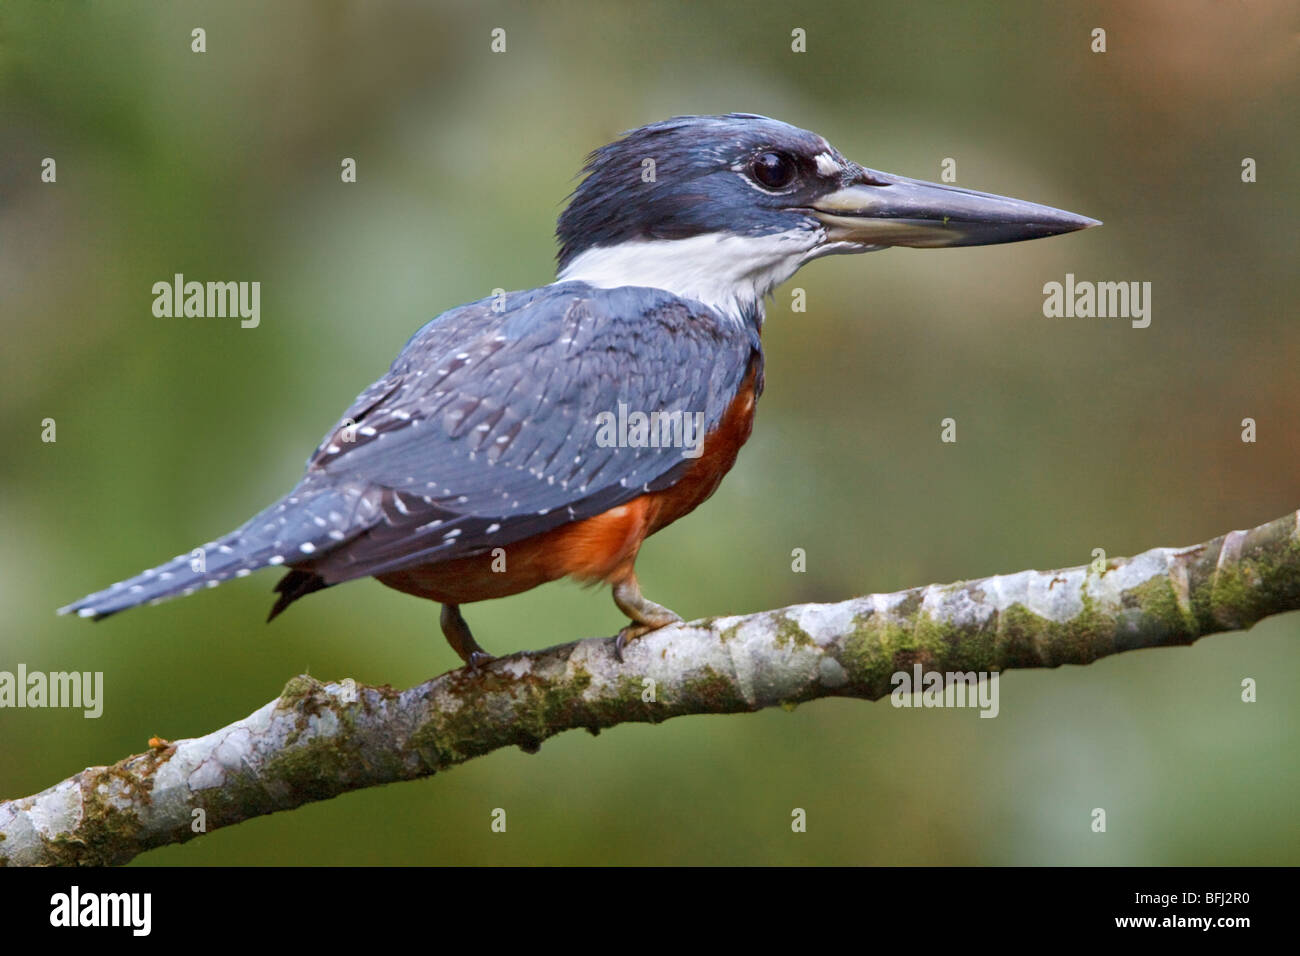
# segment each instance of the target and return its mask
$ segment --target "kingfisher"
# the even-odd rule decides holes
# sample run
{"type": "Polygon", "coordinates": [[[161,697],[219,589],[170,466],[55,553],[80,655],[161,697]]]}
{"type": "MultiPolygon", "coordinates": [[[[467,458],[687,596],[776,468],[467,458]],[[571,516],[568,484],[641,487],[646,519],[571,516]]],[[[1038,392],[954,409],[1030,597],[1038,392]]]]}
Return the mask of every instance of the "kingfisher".
{"type": "Polygon", "coordinates": [[[635,129],[590,154],[558,225],[558,278],[544,287],[495,295],[443,312],[412,335],[385,375],[361,392],[308,458],[304,477],[288,494],[230,533],[59,610],[95,620],[272,567],[282,568],[269,621],[302,596],[367,575],[396,590],[439,602],[441,632],[472,673],[492,658],[476,641],[460,610],[465,604],[513,595],[560,578],[611,585],[614,603],[629,620],[613,641],[619,660],[629,641],[683,619],[642,594],[634,566],[644,539],[697,508],[714,493],[749,436],[765,377],[761,336],[766,298],[804,264],[824,256],[861,253],[892,247],[934,248],[994,244],[1053,236],[1101,224],[1096,220],[1039,204],[880,172],[851,162],[820,135],[757,114],[680,116],[635,129]]]}

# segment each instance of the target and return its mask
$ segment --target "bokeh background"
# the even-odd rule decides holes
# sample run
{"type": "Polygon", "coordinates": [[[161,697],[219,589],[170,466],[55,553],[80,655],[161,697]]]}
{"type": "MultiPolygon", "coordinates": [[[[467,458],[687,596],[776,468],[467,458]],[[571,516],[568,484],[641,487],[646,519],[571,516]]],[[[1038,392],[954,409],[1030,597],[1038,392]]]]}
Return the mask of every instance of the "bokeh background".
{"type": "MultiPolygon", "coordinates": [[[[767,384],[751,442],[711,503],[646,544],[638,569],[648,594],[693,618],[1011,571],[1085,564],[1097,546],[1117,556],[1255,525],[1300,506],[1297,357],[1297,12],[1286,2],[731,3],[535,4],[372,2],[7,3],[0,10],[0,669],[104,671],[106,708],[98,721],[67,711],[0,710],[0,797],[21,796],[144,748],[149,736],[195,737],[252,712],[298,673],[409,687],[458,663],[438,633],[435,607],[365,580],[313,596],[267,627],[272,573],[94,625],[53,616],[56,607],[225,532],[291,487],[320,435],[428,317],[497,288],[531,288],[553,278],[553,223],[586,152],[630,127],[679,113],[755,111],[817,130],[863,165],[930,180],[954,157],[960,185],[1048,203],[1105,220],[1104,228],[1050,241],[963,250],[898,250],[818,261],[778,292],[769,310],[767,384]],[[262,282],[262,323],[152,317],[152,284],[174,275],[262,282]],[[1043,317],[1041,285],[1065,276],[1153,283],[1153,323],[1043,317]],[[341,158],[357,159],[359,182],[340,183],[341,158]],[[939,442],[940,419],[958,421],[958,443],[939,442]],[[38,181],[45,156],[57,158],[57,184],[38,181]],[[792,287],[807,289],[807,313],[790,313],[792,287]],[[1258,161],[1258,183],[1240,181],[1242,157],[1258,161]],[[1092,28],[1107,29],[1107,53],[1090,52],[1092,28]],[[1242,418],[1258,421],[1258,443],[1240,441],[1242,418]],[[807,549],[807,573],[790,572],[793,547],[807,549]],[[190,52],[192,28],[207,30],[207,53],[190,52]],[[494,27],[507,30],[507,53],[489,52],[494,27]],[[57,443],[40,442],[43,418],[57,419],[57,443]],[[807,30],[807,53],[790,52],[793,28],[807,30]]],[[[998,719],[850,701],[559,736],[534,755],[500,751],[432,779],[353,794],[144,855],[138,864],[371,863],[1293,864],[1299,861],[1300,615],[1181,648],[1124,654],[1087,666],[1007,675],[998,719]],[[1259,680],[1259,703],[1239,702],[1242,678],[1259,680]],[[489,832],[492,808],[507,808],[508,834],[489,832]],[[1091,808],[1107,808],[1107,834],[1089,831],[1091,808]],[[790,833],[791,808],[808,811],[808,833],[790,833]]],[[[615,632],[621,620],[606,593],[560,584],[468,611],[480,640],[497,653],[615,632]]]]}

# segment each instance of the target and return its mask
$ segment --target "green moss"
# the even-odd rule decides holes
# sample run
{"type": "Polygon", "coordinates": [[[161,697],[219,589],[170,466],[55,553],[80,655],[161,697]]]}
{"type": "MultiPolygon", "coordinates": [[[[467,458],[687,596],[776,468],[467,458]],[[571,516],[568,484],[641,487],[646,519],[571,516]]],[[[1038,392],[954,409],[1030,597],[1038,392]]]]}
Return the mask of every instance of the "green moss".
{"type": "Polygon", "coordinates": [[[1217,569],[1209,592],[1211,622],[1222,626],[1245,627],[1255,622],[1260,615],[1257,609],[1259,578],[1248,565],[1226,565],[1217,569]]]}
{"type": "Polygon", "coordinates": [[[1201,632],[1191,608],[1180,603],[1174,584],[1167,576],[1161,575],[1150,579],[1125,593],[1124,598],[1125,609],[1121,612],[1116,635],[1117,650],[1122,650],[1175,643],[1178,638],[1192,639],[1201,632]]]}
{"type": "Polygon", "coordinates": [[[572,676],[568,683],[569,688],[571,693],[577,694],[581,694],[591,685],[593,678],[589,670],[580,662],[573,664],[572,672],[572,676]]]}
{"type": "Polygon", "coordinates": [[[905,592],[903,597],[899,603],[895,605],[891,613],[898,619],[909,620],[919,613],[923,602],[925,587],[917,587],[905,592]]]}
{"type": "Polygon", "coordinates": [[[997,617],[995,657],[1004,668],[1035,667],[1042,663],[1039,645],[1040,636],[1044,635],[1048,622],[1042,617],[1029,611],[1020,604],[1015,604],[1000,612],[997,617]]]}
{"type": "Polygon", "coordinates": [[[734,713],[753,710],[746,700],[739,694],[732,681],[707,665],[682,681],[682,696],[692,701],[691,712],[716,713],[734,713]]]}
{"type": "Polygon", "coordinates": [[[429,771],[434,771],[463,762],[480,752],[486,752],[492,747],[486,743],[485,722],[477,701],[467,697],[458,710],[431,714],[428,720],[412,734],[411,742],[429,771]],[[478,743],[483,749],[472,746],[461,749],[463,742],[478,743]]]}
{"type": "Polygon", "coordinates": [[[853,681],[881,695],[889,692],[891,675],[898,669],[897,661],[914,655],[917,649],[916,639],[910,623],[883,612],[873,612],[855,616],[853,629],[844,641],[845,655],[840,661],[853,681]]]}
{"type": "Polygon", "coordinates": [[[309,726],[311,716],[318,715],[328,700],[322,692],[323,684],[308,675],[299,675],[287,681],[275,706],[276,711],[297,711],[297,718],[295,728],[286,739],[286,746],[293,746],[309,726]]]}
{"type": "Polygon", "coordinates": [[[1087,578],[1081,587],[1081,609],[1064,622],[1050,622],[1049,634],[1053,637],[1053,663],[1088,664],[1103,656],[1114,653],[1117,625],[1113,615],[1103,612],[1098,602],[1089,592],[1087,578]]]}
{"type": "Polygon", "coordinates": [[[130,859],[137,854],[137,841],[141,827],[137,816],[133,813],[95,801],[83,809],[83,817],[77,829],[78,836],[74,838],[64,834],[46,843],[58,849],[66,857],[60,862],[80,865],[114,865],[130,859]]]}
{"type": "Polygon", "coordinates": [[[1011,605],[998,615],[996,662],[1003,668],[1044,666],[1055,667],[1065,664],[1086,664],[1115,651],[1116,619],[1102,611],[1095,598],[1089,596],[1085,582],[1081,595],[1081,609],[1065,621],[1055,621],[1034,613],[1019,603],[1011,605]]]}
{"type": "Polygon", "coordinates": [[[650,701],[643,700],[645,688],[643,675],[627,674],[620,677],[614,688],[602,692],[600,696],[584,703],[584,709],[590,720],[589,727],[608,727],[627,720],[651,723],[658,723],[672,715],[668,703],[661,698],[663,688],[656,684],[655,693],[656,700],[650,701]]]}
{"type": "Polygon", "coordinates": [[[583,696],[594,681],[592,673],[579,662],[572,664],[566,679],[542,678],[530,672],[517,677],[506,672],[487,671],[477,677],[467,677],[464,687],[455,688],[462,704],[457,710],[436,712],[412,734],[411,743],[429,770],[441,769],[504,746],[515,745],[530,753],[536,752],[544,740],[556,733],[555,728],[584,727],[593,732],[640,712],[641,719],[660,720],[661,704],[641,701],[642,681],[636,674],[626,675],[613,695],[605,694],[589,700],[583,696]],[[509,710],[511,720],[501,720],[501,708],[509,710]]]}
{"type": "Polygon", "coordinates": [[[928,665],[950,669],[978,651],[976,644],[969,635],[964,637],[954,624],[949,621],[919,611],[914,620],[913,630],[915,651],[897,662],[909,667],[918,660],[924,666],[928,665]]]}
{"type": "Polygon", "coordinates": [[[790,615],[782,614],[777,618],[775,640],[776,646],[784,648],[791,645],[803,647],[815,647],[816,643],[813,639],[790,615]]]}
{"type": "Polygon", "coordinates": [[[288,681],[282,690],[277,705],[277,709],[292,709],[300,702],[312,698],[323,685],[315,679],[306,675],[298,675],[288,681]]]}
{"type": "Polygon", "coordinates": [[[1188,564],[1192,607],[1202,633],[1212,633],[1226,629],[1250,627],[1263,616],[1300,607],[1300,537],[1296,536],[1296,516],[1290,515],[1250,531],[1240,543],[1240,560],[1224,560],[1225,537],[1216,538],[1202,547],[1188,564]]]}
{"type": "Polygon", "coordinates": [[[336,796],[346,788],[343,784],[356,773],[356,754],[340,747],[332,738],[318,738],[303,745],[288,747],[268,761],[261,775],[261,784],[283,784],[289,788],[294,804],[336,796]]]}
{"type": "MultiPolygon", "coordinates": [[[[135,812],[121,809],[106,801],[99,788],[113,779],[124,779],[124,767],[120,764],[108,768],[82,784],[83,798],[81,816],[75,834],[63,833],[55,837],[42,839],[52,865],[113,865],[125,862],[137,854],[141,824],[135,812]]],[[[134,779],[127,788],[133,795],[139,792],[142,782],[134,779]]]]}

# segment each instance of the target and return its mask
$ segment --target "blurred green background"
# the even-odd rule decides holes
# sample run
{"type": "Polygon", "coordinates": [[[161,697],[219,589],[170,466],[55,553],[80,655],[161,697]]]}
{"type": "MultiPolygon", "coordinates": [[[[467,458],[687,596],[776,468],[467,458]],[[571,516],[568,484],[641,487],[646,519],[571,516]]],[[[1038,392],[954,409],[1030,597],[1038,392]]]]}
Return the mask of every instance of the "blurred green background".
{"type": "MultiPolygon", "coordinates": [[[[1012,571],[1085,564],[1097,546],[1116,556],[1254,525],[1300,506],[1297,357],[1297,11],[1290,2],[890,3],[541,5],[474,3],[7,3],[0,10],[0,600],[0,669],[104,671],[107,703],[98,721],[67,711],[0,710],[0,797],[25,796],[79,770],[143,750],[149,736],[198,736],[252,712],[299,672],[407,687],[458,664],[438,632],[436,607],[366,581],[316,594],[267,627],[271,573],[95,625],[53,616],[54,608],[228,531],[291,487],[320,435],[428,317],[494,289],[535,287],[553,278],[553,224],[585,153],[630,127],[679,113],[758,111],[818,131],[863,165],[933,181],[951,156],[961,185],[1047,203],[1105,220],[1104,228],[1052,241],[948,251],[894,250],[815,262],[777,294],[766,323],[767,384],[752,439],[712,502],[646,544],[638,569],[647,594],[694,618],[1012,571]],[[1153,283],[1153,322],[1043,318],[1041,287],[1065,276],[1153,283]],[[262,321],[153,318],[151,285],[173,276],[262,282],[262,321]],[[957,419],[958,444],[939,442],[940,419],[957,419]],[[359,182],[340,183],[341,158],[356,158],[359,182]],[[1259,182],[1241,183],[1241,158],[1257,159],[1259,182]],[[1092,28],[1107,29],[1108,53],[1090,52],[1092,28]],[[489,52],[492,28],[507,30],[507,53],[489,52]],[[45,156],[57,159],[57,184],[39,182],[45,156]],[[191,28],[207,30],[207,53],[190,52],[191,28]],[[789,311],[794,286],[807,289],[807,313],[789,311]],[[1242,418],[1258,421],[1258,443],[1240,441],[1242,418]],[[57,419],[57,444],[40,442],[43,418],[57,419]],[[807,549],[807,573],[790,572],[793,547],[807,549]],[[807,54],[790,52],[793,28],[807,30],[807,54]]],[[[139,864],[323,863],[1297,864],[1300,615],[1182,648],[1122,654],[1088,666],[1007,675],[998,719],[850,701],[559,736],[534,756],[500,751],[433,779],[356,793],[145,855],[139,864]],[[1259,703],[1239,703],[1241,678],[1259,680],[1259,703]],[[1108,810],[1107,834],[1089,832],[1091,808],[1108,810]],[[808,833],[790,833],[791,808],[808,811],[808,833]],[[507,834],[489,831],[492,808],[508,810],[507,834]]],[[[560,584],[467,611],[479,639],[497,653],[615,632],[621,620],[607,593],[560,584]]]]}

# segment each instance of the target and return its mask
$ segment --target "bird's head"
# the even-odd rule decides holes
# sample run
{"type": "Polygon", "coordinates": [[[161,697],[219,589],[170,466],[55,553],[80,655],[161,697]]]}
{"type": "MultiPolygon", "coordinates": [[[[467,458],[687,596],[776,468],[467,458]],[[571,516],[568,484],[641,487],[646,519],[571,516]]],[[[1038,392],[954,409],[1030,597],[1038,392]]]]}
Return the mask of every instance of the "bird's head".
{"type": "Polygon", "coordinates": [[[639,128],[589,155],[583,178],[558,222],[559,281],[582,280],[601,287],[651,286],[705,302],[731,314],[761,316],[762,299],[806,262],[826,255],[865,252],[897,245],[925,248],[1002,243],[1050,236],[1098,225],[1098,221],[1043,205],[879,172],[849,161],[819,135],[755,114],[679,117],[639,128]]]}

